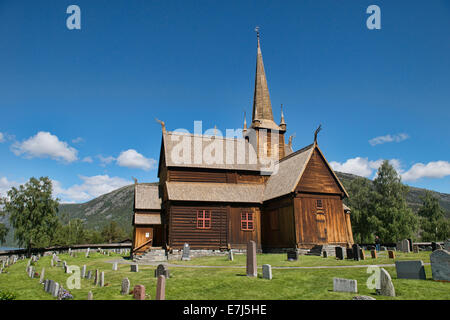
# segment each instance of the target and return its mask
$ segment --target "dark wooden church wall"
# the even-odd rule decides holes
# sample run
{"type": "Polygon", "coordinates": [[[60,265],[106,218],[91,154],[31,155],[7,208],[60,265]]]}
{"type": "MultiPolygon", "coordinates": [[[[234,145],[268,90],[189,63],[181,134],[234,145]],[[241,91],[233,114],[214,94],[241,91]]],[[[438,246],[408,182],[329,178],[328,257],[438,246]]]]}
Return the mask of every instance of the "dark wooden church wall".
{"type": "Polygon", "coordinates": [[[260,172],[228,170],[227,171],[223,170],[200,169],[198,168],[169,168],[167,176],[168,181],[177,182],[210,182],[217,183],[264,183],[264,178],[258,174],[260,172]]]}
{"type": "Polygon", "coordinates": [[[262,223],[261,228],[262,246],[266,248],[292,248],[296,246],[294,215],[292,198],[286,197],[287,198],[278,199],[269,203],[268,205],[264,206],[261,219],[262,223]]]}
{"type": "Polygon", "coordinates": [[[295,198],[294,203],[297,225],[299,244],[304,245],[325,243],[334,244],[345,244],[352,241],[348,236],[347,221],[343,210],[341,197],[335,195],[311,194],[300,194],[295,198]],[[317,209],[317,200],[322,200],[323,209],[317,209]],[[324,232],[326,236],[321,238],[324,232]]]}
{"type": "Polygon", "coordinates": [[[247,247],[248,241],[252,240],[256,242],[258,249],[261,245],[261,215],[259,207],[239,206],[234,205],[229,207],[229,217],[228,215],[229,223],[229,239],[228,241],[233,249],[243,249],[247,247]],[[252,212],[254,215],[254,227],[253,231],[248,231],[242,230],[241,225],[241,212],[252,212]]]}
{"type": "Polygon", "coordinates": [[[227,246],[228,242],[227,235],[228,231],[227,228],[228,224],[227,217],[227,208],[224,206],[197,203],[192,205],[184,204],[170,204],[169,209],[169,246],[172,248],[182,248],[184,243],[188,243],[192,249],[201,249],[203,248],[216,249],[227,246]],[[211,229],[197,229],[197,210],[211,210],[211,229]]]}
{"type": "Polygon", "coordinates": [[[332,173],[331,173],[324,160],[317,150],[314,150],[313,154],[310,160],[307,165],[304,173],[297,187],[296,191],[301,192],[312,192],[334,194],[339,194],[344,195],[338,184],[332,173]]]}

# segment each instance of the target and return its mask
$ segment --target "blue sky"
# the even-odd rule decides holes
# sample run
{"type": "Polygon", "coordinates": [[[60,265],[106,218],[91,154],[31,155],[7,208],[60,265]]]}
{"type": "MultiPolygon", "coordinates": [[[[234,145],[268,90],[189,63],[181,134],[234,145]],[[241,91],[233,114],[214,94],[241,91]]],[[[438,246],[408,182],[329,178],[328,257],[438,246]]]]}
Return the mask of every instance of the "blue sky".
{"type": "Polygon", "coordinates": [[[294,150],[312,142],[315,129],[321,122],[323,129],[319,136],[319,144],[327,159],[336,170],[351,172],[373,178],[381,159],[391,159],[407,184],[450,193],[450,129],[450,1],[220,1],[20,1],[0,0],[0,193],[35,176],[48,176],[55,181],[55,192],[64,202],[81,202],[131,182],[132,175],[142,182],[155,181],[161,141],[161,129],[154,117],[164,120],[168,129],[185,128],[193,132],[194,120],[202,120],[204,129],[216,126],[222,130],[242,127],[243,111],[251,115],[256,55],[255,25],[261,26],[261,43],[275,120],[280,118],[279,106],[283,103],[288,135],[295,133],[294,150]],[[66,28],[67,6],[77,4],[81,10],[81,31],[66,28]],[[374,3],[381,8],[381,30],[368,30],[366,8],[374,3]]]}

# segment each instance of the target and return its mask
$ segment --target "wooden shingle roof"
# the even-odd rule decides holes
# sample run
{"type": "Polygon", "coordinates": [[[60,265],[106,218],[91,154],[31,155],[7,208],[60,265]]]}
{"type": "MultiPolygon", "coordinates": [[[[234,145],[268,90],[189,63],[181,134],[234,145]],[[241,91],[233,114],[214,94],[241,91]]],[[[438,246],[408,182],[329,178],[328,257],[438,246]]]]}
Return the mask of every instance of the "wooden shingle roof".
{"type": "Polygon", "coordinates": [[[169,200],[178,201],[200,201],[246,203],[262,203],[264,189],[264,185],[254,184],[217,183],[203,183],[181,182],[166,182],[166,186],[169,200]]]}
{"type": "Polygon", "coordinates": [[[135,209],[142,210],[161,210],[161,200],[159,196],[159,192],[158,185],[141,183],[135,185],[135,209]]]}

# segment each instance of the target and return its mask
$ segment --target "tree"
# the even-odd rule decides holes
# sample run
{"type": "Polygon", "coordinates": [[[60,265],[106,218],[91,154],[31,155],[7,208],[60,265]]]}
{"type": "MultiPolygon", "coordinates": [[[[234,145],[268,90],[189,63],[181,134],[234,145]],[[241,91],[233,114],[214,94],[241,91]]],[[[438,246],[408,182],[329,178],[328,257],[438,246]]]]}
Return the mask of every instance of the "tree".
{"type": "Polygon", "coordinates": [[[412,237],[415,233],[417,229],[418,218],[407,205],[406,200],[406,195],[409,188],[401,183],[401,179],[391,164],[385,159],[377,172],[377,176],[373,181],[374,188],[373,199],[373,217],[372,222],[377,233],[383,242],[395,242],[399,240],[412,237]]]}
{"type": "Polygon", "coordinates": [[[25,246],[28,250],[30,256],[32,247],[41,246],[48,246],[51,242],[59,222],[57,216],[58,208],[59,204],[57,199],[52,199],[52,181],[47,177],[42,177],[38,179],[32,177],[26,184],[20,185],[18,189],[14,187],[7,192],[7,197],[2,199],[4,207],[4,211],[10,215],[10,221],[11,225],[14,229],[14,236],[20,246],[25,246]]]}
{"type": "Polygon", "coordinates": [[[346,188],[350,196],[347,201],[348,205],[351,209],[351,221],[354,241],[358,243],[366,243],[373,242],[376,221],[372,213],[373,206],[372,202],[374,190],[370,181],[363,178],[357,178],[349,183],[346,188]]]}
{"type": "Polygon", "coordinates": [[[421,237],[423,241],[432,241],[445,240],[450,234],[450,223],[445,217],[444,212],[439,203],[437,198],[433,196],[431,192],[427,191],[422,198],[422,205],[418,212],[420,219],[421,237]]]}
{"type": "Polygon", "coordinates": [[[126,236],[123,230],[115,221],[111,221],[110,223],[103,228],[101,233],[105,241],[109,242],[107,243],[111,243],[114,241],[121,240],[126,236]]]}
{"type": "Polygon", "coordinates": [[[8,229],[5,225],[5,224],[0,223],[0,243],[2,244],[6,241],[6,237],[8,233],[8,229]]]}

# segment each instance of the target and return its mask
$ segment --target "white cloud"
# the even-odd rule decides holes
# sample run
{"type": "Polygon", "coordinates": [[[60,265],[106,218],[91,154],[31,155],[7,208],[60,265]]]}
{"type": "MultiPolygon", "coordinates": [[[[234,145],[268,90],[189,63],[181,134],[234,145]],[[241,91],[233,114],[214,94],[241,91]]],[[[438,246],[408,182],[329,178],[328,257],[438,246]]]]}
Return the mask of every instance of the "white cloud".
{"type": "Polygon", "coordinates": [[[10,181],[5,177],[1,177],[0,180],[0,195],[1,197],[5,197],[8,191],[13,187],[18,187],[20,184],[14,181],[10,181]]]}
{"type": "Polygon", "coordinates": [[[5,140],[4,134],[0,132],[0,143],[3,143],[5,140]]]}
{"type": "Polygon", "coordinates": [[[117,164],[122,167],[135,168],[142,169],[147,171],[155,167],[156,163],[156,160],[151,158],[147,158],[133,149],[128,149],[130,150],[122,151],[117,159],[117,164]]]}
{"type": "Polygon", "coordinates": [[[421,163],[417,163],[413,165],[410,169],[402,174],[402,179],[405,181],[413,181],[417,180],[421,178],[442,178],[446,176],[450,175],[450,162],[446,161],[437,161],[433,162],[430,162],[426,164],[421,163]]]}
{"type": "Polygon", "coordinates": [[[80,175],[79,177],[84,182],[81,184],[76,184],[66,189],[64,189],[59,181],[53,180],[53,188],[55,196],[61,198],[63,203],[74,202],[82,202],[87,201],[99,196],[117,189],[124,186],[132,183],[131,181],[118,177],[110,177],[107,175],[98,175],[89,177],[80,175]]]}
{"type": "Polygon", "coordinates": [[[409,136],[408,135],[404,133],[399,133],[401,134],[391,135],[390,134],[383,136],[379,136],[369,140],[369,143],[373,146],[390,142],[400,142],[405,140],[409,138],[409,136]]]}
{"type": "Polygon", "coordinates": [[[11,146],[11,150],[18,156],[24,154],[28,158],[38,157],[43,158],[49,157],[53,159],[68,162],[72,162],[77,160],[77,150],[74,148],[69,146],[66,142],[60,141],[58,137],[48,132],[44,132],[40,131],[34,136],[29,138],[21,143],[17,142],[11,146]]]}
{"type": "Polygon", "coordinates": [[[82,162],[92,163],[93,161],[92,157],[88,156],[86,158],[85,156],[82,160],[82,162]]]}
{"type": "Polygon", "coordinates": [[[72,143],[73,143],[77,144],[85,141],[84,140],[82,137],[78,137],[74,139],[73,138],[72,143]]]}
{"type": "Polygon", "coordinates": [[[101,163],[100,165],[104,167],[105,166],[109,164],[115,160],[116,160],[115,158],[111,156],[103,157],[102,155],[98,155],[97,157],[100,161],[101,163]]]}
{"type": "MultiPolygon", "coordinates": [[[[331,160],[330,165],[334,170],[347,173],[353,174],[364,177],[369,177],[373,175],[374,171],[378,170],[382,163],[384,159],[380,159],[373,161],[368,160],[368,158],[357,157],[355,158],[349,159],[342,163],[337,162],[331,160]]],[[[388,162],[395,168],[397,172],[401,172],[401,162],[397,159],[392,159],[388,162]]]]}

